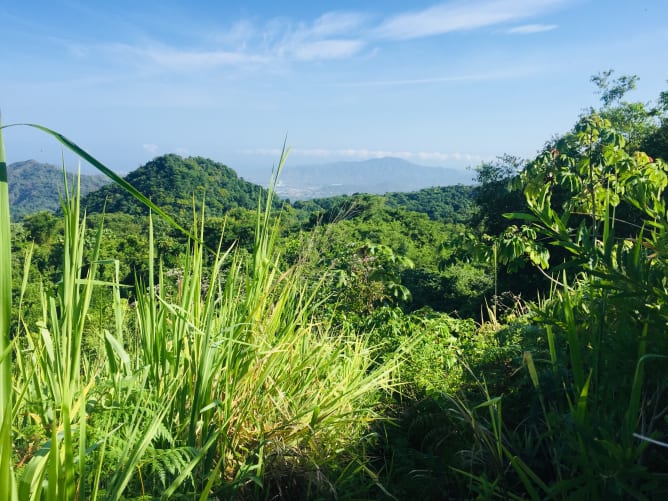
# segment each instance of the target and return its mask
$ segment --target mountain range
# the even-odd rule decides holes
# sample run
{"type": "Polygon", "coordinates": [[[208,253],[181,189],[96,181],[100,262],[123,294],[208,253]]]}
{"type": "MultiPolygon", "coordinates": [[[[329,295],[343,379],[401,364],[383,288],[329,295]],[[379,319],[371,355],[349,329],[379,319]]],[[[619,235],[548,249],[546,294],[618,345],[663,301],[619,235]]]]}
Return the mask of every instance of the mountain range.
{"type": "MultiPolygon", "coordinates": [[[[450,186],[460,184],[471,185],[473,176],[471,172],[460,169],[441,167],[432,167],[415,164],[404,159],[392,157],[386,157],[359,161],[347,161],[310,165],[293,165],[288,162],[282,171],[277,190],[278,195],[295,201],[356,193],[383,194],[390,192],[408,192],[436,186],[450,186]]],[[[260,184],[266,184],[269,177],[268,172],[256,170],[244,172],[247,178],[260,184]]]]}
{"type": "MultiPolygon", "coordinates": [[[[264,195],[269,173],[248,172],[245,180],[226,165],[201,157],[184,158],[171,154],[158,157],[126,175],[125,179],[147,196],[173,214],[191,214],[193,202],[198,206],[204,197],[209,215],[221,215],[233,207],[255,208],[259,197],[264,195]]],[[[306,166],[287,165],[281,174],[277,190],[279,197],[295,200],[305,200],[357,193],[382,194],[393,192],[411,192],[430,187],[472,184],[472,173],[456,169],[420,166],[399,158],[381,158],[357,162],[343,162],[306,166]]],[[[28,214],[43,210],[55,211],[60,207],[58,194],[63,188],[63,170],[56,167],[30,160],[9,165],[8,173],[12,219],[17,220],[28,214]]],[[[81,174],[82,205],[90,212],[124,212],[132,214],[145,213],[145,208],[116,186],[109,184],[104,176],[81,174]]],[[[68,178],[73,179],[74,175],[68,172],[68,178]]]]}

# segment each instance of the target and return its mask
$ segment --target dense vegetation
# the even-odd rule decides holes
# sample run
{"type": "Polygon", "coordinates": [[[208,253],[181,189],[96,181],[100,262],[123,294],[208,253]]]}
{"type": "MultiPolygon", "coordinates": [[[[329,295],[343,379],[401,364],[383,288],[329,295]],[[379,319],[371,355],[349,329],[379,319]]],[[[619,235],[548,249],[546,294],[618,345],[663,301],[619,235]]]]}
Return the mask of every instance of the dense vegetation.
{"type": "Polygon", "coordinates": [[[477,168],[478,184],[381,195],[353,195],[288,204],[276,200],[273,193],[243,182],[230,169],[207,160],[162,156],[125,178],[149,195],[153,217],[123,189],[111,186],[82,199],[77,186],[65,188],[61,215],[39,211],[10,226],[2,148],[0,152],[2,294],[0,499],[181,499],[526,499],[656,499],[668,496],[668,341],[664,333],[668,319],[668,213],[666,209],[668,93],[651,105],[624,101],[637,79],[605,72],[594,77],[603,106],[583,113],[570,131],[549,141],[533,160],[502,156],[477,168]],[[164,220],[156,203],[175,216],[164,220]]]}
{"type": "MultiPolygon", "coordinates": [[[[43,164],[31,160],[12,164],[8,170],[9,194],[12,221],[19,221],[25,216],[44,210],[56,211],[60,208],[58,193],[62,192],[63,182],[63,170],[49,165],[43,164]]],[[[100,188],[109,181],[103,176],[80,175],[81,194],[86,194],[100,188]]],[[[75,175],[69,174],[71,181],[75,175]]]]}
{"type": "MultiPolygon", "coordinates": [[[[126,180],[151,200],[159,203],[161,207],[177,217],[190,218],[194,205],[200,208],[204,202],[210,215],[219,216],[234,208],[256,209],[259,197],[266,197],[265,191],[260,186],[244,181],[229,167],[211,160],[199,157],[183,158],[174,154],[168,154],[157,158],[127,175],[126,180]]],[[[120,212],[135,215],[148,213],[148,209],[141,203],[130,196],[119,186],[111,184],[90,194],[84,199],[83,204],[89,212],[100,212],[104,210],[109,213],[120,212]]]]}

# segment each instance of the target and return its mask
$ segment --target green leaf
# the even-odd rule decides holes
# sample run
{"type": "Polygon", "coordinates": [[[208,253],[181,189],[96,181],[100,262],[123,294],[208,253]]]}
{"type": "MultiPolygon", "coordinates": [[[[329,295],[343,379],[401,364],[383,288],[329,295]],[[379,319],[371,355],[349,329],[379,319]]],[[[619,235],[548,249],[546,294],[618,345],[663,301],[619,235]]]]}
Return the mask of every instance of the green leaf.
{"type": "Polygon", "coordinates": [[[510,220],[517,219],[526,221],[531,222],[537,222],[541,221],[535,216],[530,214],[513,212],[514,213],[505,213],[504,212],[503,217],[510,220]]]}

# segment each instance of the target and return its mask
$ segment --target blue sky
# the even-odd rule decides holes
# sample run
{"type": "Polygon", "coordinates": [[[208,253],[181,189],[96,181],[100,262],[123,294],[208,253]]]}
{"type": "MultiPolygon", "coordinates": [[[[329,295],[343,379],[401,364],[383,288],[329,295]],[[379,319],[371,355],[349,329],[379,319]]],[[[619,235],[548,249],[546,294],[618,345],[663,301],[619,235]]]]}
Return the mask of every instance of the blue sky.
{"type": "MultiPolygon", "coordinates": [[[[212,1],[60,1],[0,0],[0,65],[0,107],[3,123],[35,122],[58,130],[119,172],[128,172],[161,153],[207,156],[237,169],[273,165],[287,133],[293,165],[397,155],[419,164],[466,167],[505,153],[530,157],[552,136],[568,130],[582,110],[599,102],[589,76],[606,69],[639,76],[638,88],[628,98],[648,102],[667,89],[668,2],[662,0],[507,0],[318,2],[212,1]]],[[[33,158],[59,165],[62,151],[56,142],[33,130],[14,128],[4,130],[9,162],[33,158]]]]}

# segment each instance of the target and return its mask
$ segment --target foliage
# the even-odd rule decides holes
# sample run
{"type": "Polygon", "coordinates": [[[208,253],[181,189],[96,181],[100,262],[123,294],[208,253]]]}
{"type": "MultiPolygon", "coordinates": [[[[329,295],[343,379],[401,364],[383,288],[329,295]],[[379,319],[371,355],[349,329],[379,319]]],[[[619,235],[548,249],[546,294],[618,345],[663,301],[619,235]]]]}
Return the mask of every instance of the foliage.
{"type": "MultiPolygon", "coordinates": [[[[43,211],[57,212],[60,208],[59,193],[62,189],[63,171],[51,165],[39,163],[33,160],[18,162],[8,165],[9,198],[12,221],[21,220],[24,216],[43,211]]],[[[68,173],[69,182],[73,183],[78,176],[82,194],[86,194],[98,189],[107,183],[106,178],[98,175],[80,175],[68,173]]]]}
{"type": "MultiPolygon", "coordinates": [[[[37,323],[23,315],[21,306],[30,274],[31,251],[25,251],[24,278],[20,286],[17,331],[9,343],[9,307],[3,306],[3,367],[2,473],[6,499],[117,499],[130,495],[253,497],[263,492],[285,493],[289,485],[292,497],[335,492],[359,476],[368,425],[378,417],[374,409],[381,389],[388,386],[397,362],[376,365],[366,341],[342,331],[334,333],[326,316],[313,314],[320,305],[302,284],[300,267],[282,269],[274,246],[280,229],[272,214],[272,191],[256,216],[252,254],[219,250],[205,268],[202,224],[197,225],[198,237],[190,239],[175,270],[155,265],[153,229],[148,229],[148,273],[135,288],[136,303],[132,309],[121,299],[120,263],[102,256],[104,231],[101,220],[89,249],[85,216],[80,217],[78,189],[63,202],[63,243],[55,290],[45,283],[40,292],[42,317],[37,323]],[[96,323],[90,312],[96,290],[105,291],[111,316],[96,323]],[[106,265],[112,268],[110,281],[103,279],[106,265]],[[284,480],[284,471],[291,471],[291,481],[284,480]]],[[[46,244],[53,235],[44,232],[39,217],[27,226],[46,244]]],[[[3,290],[3,300],[12,300],[9,280],[3,290]]],[[[3,229],[10,230],[8,217],[3,229]]]]}
{"type": "MultiPolygon", "coordinates": [[[[125,179],[133,186],[162,208],[175,215],[182,221],[191,220],[193,204],[200,210],[205,199],[208,212],[213,216],[222,216],[227,210],[237,207],[256,209],[258,198],[266,196],[266,190],[257,185],[245,181],[237,176],[235,172],[226,166],[201,157],[183,158],[174,154],[168,154],[157,158],[128,174],[125,179]]],[[[122,212],[133,215],[148,214],[147,208],[118,186],[112,184],[90,194],[84,199],[83,204],[89,212],[122,212]]]]}
{"type": "MultiPolygon", "coordinates": [[[[546,328],[548,347],[524,356],[533,389],[522,397],[536,402],[541,410],[532,420],[512,421],[502,429],[500,407],[491,396],[485,399],[485,406],[498,406],[498,413],[484,422],[498,430],[495,440],[499,451],[489,450],[510,471],[498,471],[494,489],[508,489],[530,495],[568,498],[576,493],[590,497],[624,496],[643,497],[664,488],[665,455],[638,436],[665,439],[657,427],[668,406],[665,396],[667,374],[659,368],[668,348],[664,340],[666,284],[663,245],[668,229],[663,194],[668,182],[668,167],[640,152],[628,153],[624,136],[612,128],[610,121],[595,114],[581,119],[572,133],[559,140],[526,168],[521,176],[530,213],[511,215],[524,220],[538,238],[524,243],[529,258],[533,249],[565,251],[563,265],[549,268],[554,282],[560,284],[536,312],[535,320],[546,328]],[[623,206],[638,211],[639,225],[631,225],[615,216],[623,206]],[[563,386],[563,392],[555,391],[555,381],[563,386]]],[[[463,405],[462,412],[472,417],[472,408],[463,405]]],[[[476,473],[476,481],[481,485],[488,480],[476,473]]],[[[474,430],[482,424],[471,421],[474,430]]]]}
{"type": "Polygon", "coordinates": [[[387,207],[394,209],[400,209],[427,214],[430,219],[447,223],[467,223],[474,208],[472,203],[473,199],[474,187],[466,185],[455,185],[426,188],[413,192],[395,192],[387,193],[383,196],[356,195],[348,196],[347,195],[301,201],[294,201],[293,206],[303,212],[316,215],[311,221],[333,222],[336,218],[346,214],[351,207],[361,205],[368,199],[384,200],[387,207]]]}
{"type": "MultiPolygon", "coordinates": [[[[390,491],[400,499],[416,496],[426,499],[434,499],[470,497],[472,492],[471,485],[461,478],[452,468],[463,468],[479,472],[488,466],[482,454],[475,452],[474,438],[467,424],[462,423],[452,395],[474,402],[485,395],[479,390],[480,378],[490,381],[489,391],[505,391],[523,384],[521,370],[522,344],[530,330],[526,324],[519,324],[497,331],[489,325],[478,325],[471,319],[459,319],[426,309],[406,315],[400,309],[386,307],[375,310],[368,318],[363,328],[379,348],[382,357],[391,357],[408,344],[410,350],[401,355],[406,359],[399,371],[399,378],[405,390],[390,403],[390,411],[395,420],[389,423],[379,423],[379,433],[387,439],[378,446],[377,453],[383,457],[382,468],[383,479],[390,491]]],[[[522,403],[517,391],[503,395],[511,400],[518,413],[522,413],[522,403]]]]}
{"type": "Polygon", "coordinates": [[[454,186],[432,187],[413,192],[389,193],[385,195],[388,205],[393,208],[402,208],[409,211],[427,214],[430,219],[447,223],[468,223],[474,210],[473,199],[475,187],[467,185],[456,185],[454,186]]]}
{"type": "Polygon", "coordinates": [[[650,156],[654,158],[660,158],[667,162],[668,158],[668,118],[664,117],[659,127],[653,132],[644,138],[641,148],[644,151],[650,156]]]}
{"type": "Polygon", "coordinates": [[[304,246],[316,249],[311,267],[314,275],[330,277],[323,292],[338,300],[338,309],[347,315],[365,313],[382,303],[398,301],[406,311],[417,310],[425,306],[438,310],[466,314],[479,312],[482,294],[489,288],[488,272],[482,267],[453,265],[440,268],[442,253],[452,234],[461,231],[463,227],[432,220],[426,214],[392,206],[386,197],[365,195],[343,198],[326,210],[312,214],[307,222],[302,225],[303,243],[297,243],[292,236],[287,236],[295,250],[304,246]],[[369,246],[380,251],[372,255],[365,251],[369,246]]]}
{"type": "Polygon", "coordinates": [[[612,70],[606,70],[591,77],[591,81],[597,86],[604,107],[609,107],[614,104],[619,103],[628,91],[635,89],[638,78],[636,75],[624,75],[613,80],[610,79],[614,71],[612,70]]]}
{"type": "MultiPolygon", "coordinates": [[[[78,188],[64,189],[62,217],[40,211],[13,225],[3,215],[2,332],[1,368],[0,485],[6,498],[80,499],[135,498],[299,499],[362,498],[486,499],[659,498],[668,494],[666,417],[668,413],[667,326],[668,167],[660,158],[666,97],[655,106],[623,101],[637,79],[604,73],[595,78],[604,106],[580,117],[572,130],[549,141],[531,162],[507,156],[479,166],[477,188],[429,189],[412,194],[360,195],[296,203],[277,213],[273,190],[258,192],[249,205],[234,198],[215,200],[216,212],[209,216],[201,208],[212,197],[197,176],[228,172],[216,165],[173,156],[157,158],[145,185],[157,187],[155,200],[180,213],[175,220],[93,158],[92,162],[161,218],[121,212],[80,214],[78,188]],[[193,193],[171,192],[176,179],[193,193]]],[[[8,204],[0,161],[0,217],[8,204]]],[[[82,152],[64,137],[47,130],[64,144],[82,152]]]]}
{"type": "MultiPolygon", "coordinates": [[[[623,75],[613,79],[614,70],[607,70],[591,77],[591,81],[596,85],[603,106],[598,112],[602,117],[610,121],[613,127],[624,136],[627,143],[627,148],[632,151],[639,150],[644,141],[656,131],[659,119],[662,114],[660,106],[650,107],[644,103],[636,102],[630,102],[623,100],[627,93],[635,89],[638,77],[634,75],[623,75]]],[[[596,110],[591,109],[589,115],[596,110]]]]}
{"type": "MultiPolygon", "coordinates": [[[[403,401],[397,411],[398,429],[384,428],[387,483],[401,495],[440,499],[444,492],[455,493],[452,497],[558,499],[619,497],[645,500],[668,493],[665,422],[668,378],[665,368],[668,346],[665,341],[666,266],[664,262],[667,225],[665,199],[668,174],[666,164],[637,150],[638,136],[616,126],[611,113],[583,115],[571,132],[553,141],[515,176],[514,186],[522,188],[524,208],[507,215],[514,223],[500,224],[504,231],[488,240],[469,231],[453,237],[452,244],[464,247],[485,261],[519,267],[524,259],[537,266],[553,285],[537,304],[517,305],[505,318],[513,323],[500,330],[496,312],[489,311],[490,323],[479,330],[493,335],[480,351],[470,344],[460,352],[452,349],[461,342],[431,340],[430,350],[412,350],[412,361],[418,352],[426,354],[429,369],[440,365],[433,352],[458,356],[454,366],[464,371],[430,371],[423,367],[408,378],[413,383],[424,373],[431,389],[424,397],[403,401]]],[[[444,253],[445,260],[457,263],[467,252],[444,253]]],[[[403,325],[395,316],[382,324],[403,325]]],[[[385,336],[392,336],[392,330],[378,330],[385,336]]]]}
{"type": "Polygon", "coordinates": [[[504,231],[508,225],[507,219],[503,218],[504,213],[520,211],[524,209],[525,203],[522,194],[513,188],[512,183],[526,162],[519,158],[508,155],[504,155],[495,161],[484,163],[476,167],[477,176],[476,180],[478,184],[474,193],[474,199],[478,208],[472,220],[472,227],[480,227],[484,233],[496,235],[504,231]]]}

